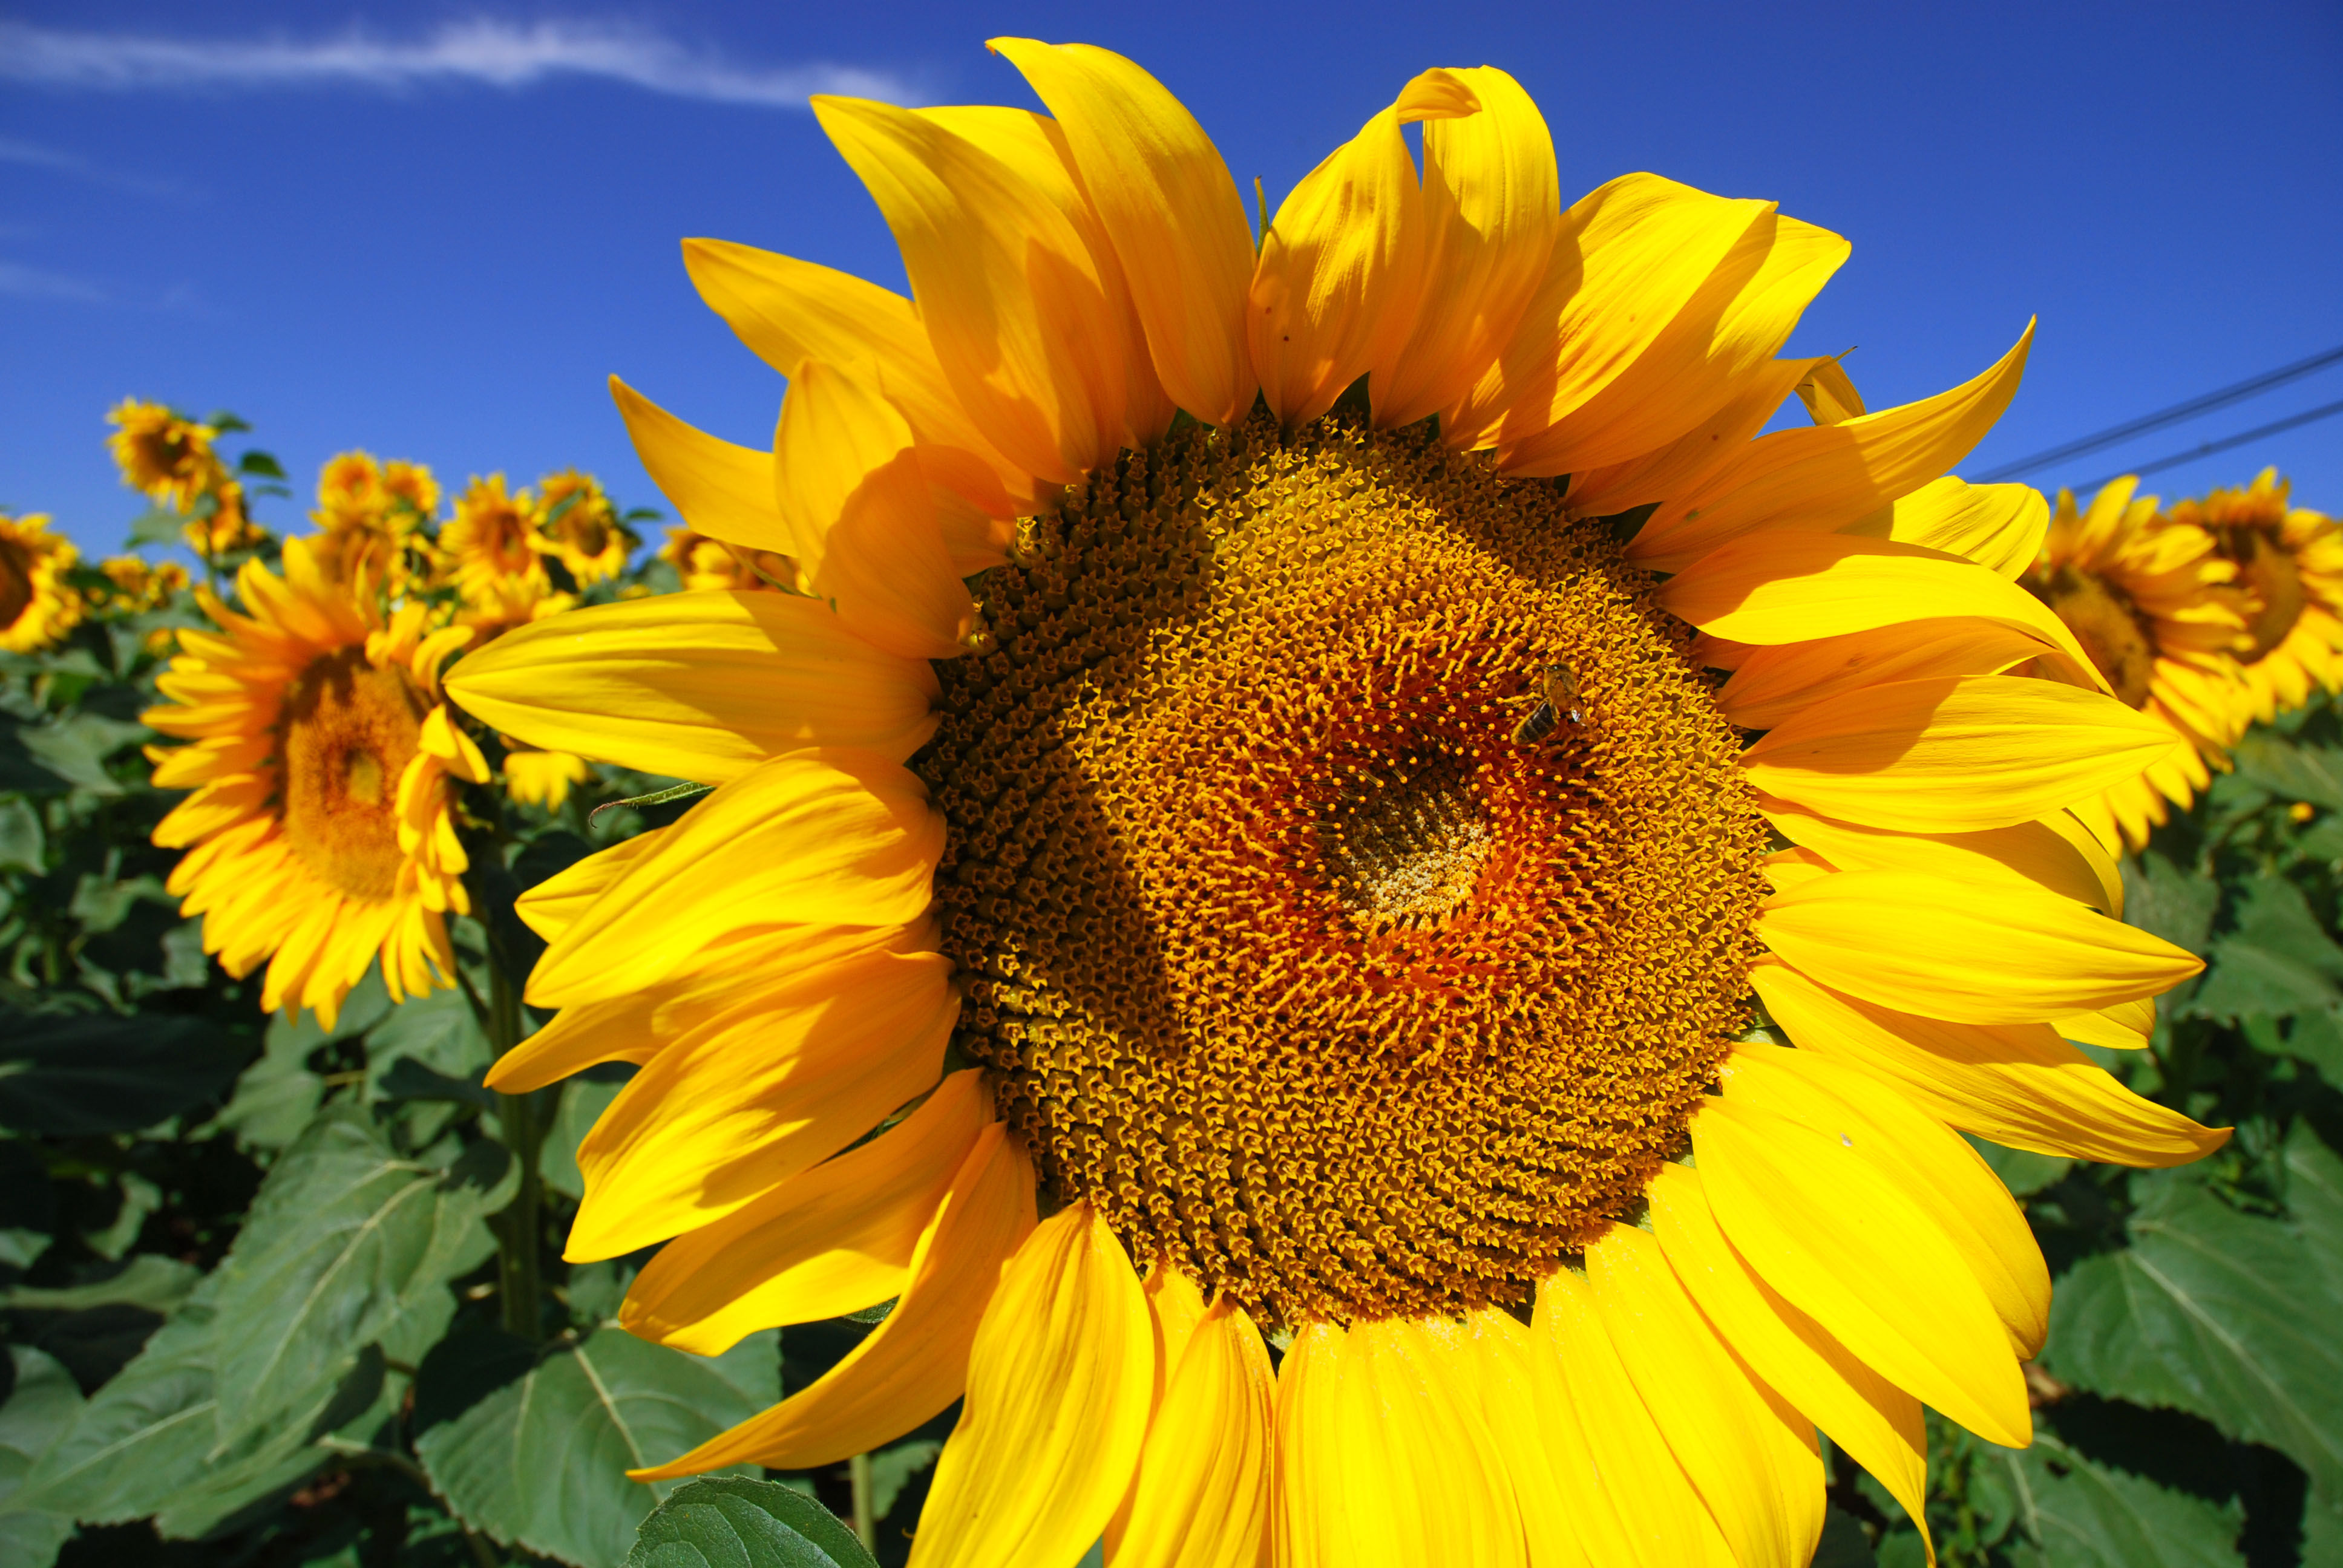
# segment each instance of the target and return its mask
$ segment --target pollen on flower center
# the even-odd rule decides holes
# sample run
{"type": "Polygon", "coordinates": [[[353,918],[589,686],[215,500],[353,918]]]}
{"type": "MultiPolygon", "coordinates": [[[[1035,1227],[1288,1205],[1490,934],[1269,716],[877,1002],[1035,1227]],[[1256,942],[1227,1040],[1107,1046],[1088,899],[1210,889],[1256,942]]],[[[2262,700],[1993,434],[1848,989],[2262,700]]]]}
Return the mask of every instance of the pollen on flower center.
{"type": "Polygon", "coordinates": [[[2030,575],[2023,582],[2068,626],[2118,698],[2133,709],[2143,708],[2150,697],[2157,649],[2151,629],[2128,595],[2099,575],[2062,563],[2042,581],[2030,575]]]}
{"type": "Polygon", "coordinates": [[[351,647],[317,660],[295,685],[286,703],[282,720],[284,827],[292,849],[323,879],[356,898],[383,900],[393,897],[402,859],[395,806],[397,779],[417,752],[421,720],[427,709],[421,694],[402,670],[370,664],[361,647],[351,647]]]}
{"type": "Polygon", "coordinates": [[[2241,662],[2257,662],[2285,640],[2302,613],[2306,599],[2301,570],[2294,554],[2278,544],[2266,531],[2251,525],[2234,525],[2218,529],[2219,552],[2237,565],[2240,585],[2247,590],[2252,608],[2247,629],[2254,643],[2250,651],[2240,655],[2241,662]]]}
{"type": "Polygon", "coordinates": [[[0,628],[11,624],[22,615],[34,598],[32,554],[10,539],[0,538],[0,628]]]}
{"type": "Polygon", "coordinates": [[[1162,1255],[1267,1322],[1350,1321],[1513,1302],[1635,1201],[1683,1136],[1745,1014],[1764,833],[1689,638],[1602,528],[1568,522],[1551,485],[1507,481],[1417,433],[1371,435],[1338,416],[1286,437],[1264,420],[1224,435],[1191,427],[1099,473],[979,584],[990,650],[939,665],[947,714],[915,762],[951,827],[938,884],[944,939],[968,991],[956,1045],[992,1071],[998,1101],[1056,1196],[1091,1199],[1141,1259],[1162,1255]],[[1582,718],[1525,741],[1523,720],[1554,666],[1574,672],[1582,718]]]}

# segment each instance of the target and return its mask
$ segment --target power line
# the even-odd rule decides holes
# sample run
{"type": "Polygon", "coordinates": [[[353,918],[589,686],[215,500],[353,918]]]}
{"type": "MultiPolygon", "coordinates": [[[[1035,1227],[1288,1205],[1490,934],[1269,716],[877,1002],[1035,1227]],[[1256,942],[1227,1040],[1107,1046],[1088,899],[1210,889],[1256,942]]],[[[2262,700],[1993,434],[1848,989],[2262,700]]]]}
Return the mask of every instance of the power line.
{"type": "Polygon", "coordinates": [[[2253,397],[2343,360],[2343,346],[2148,415],[2008,464],[1976,477],[1975,482],[1996,482],[2087,454],[2253,397]]]}
{"type": "Polygon", "coordinates": [[[2343,399],[2216,441],[2206,443],[2191,450],[2126,469],[2075,488],[2077,494],[2087,496],[2113,479],[2129,475],[2146,476],[2251,443],[2261,438],[2343,413],[2343,399]]]}

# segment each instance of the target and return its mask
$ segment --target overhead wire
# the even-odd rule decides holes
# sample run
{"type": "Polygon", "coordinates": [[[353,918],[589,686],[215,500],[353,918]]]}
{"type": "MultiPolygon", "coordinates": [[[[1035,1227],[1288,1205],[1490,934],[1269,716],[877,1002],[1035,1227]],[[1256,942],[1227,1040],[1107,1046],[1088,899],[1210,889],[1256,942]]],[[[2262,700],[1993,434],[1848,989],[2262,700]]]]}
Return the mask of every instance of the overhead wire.
{"type": "Polygon", "coordinates": [[[2117,477],[2149,475],[2247,444],[2257,440],[2343,413],[2342,399],[2215,441],[2205,443],[2193,449],[2144,464],[2127,467],[2117,473],[2073,487],[2078,493],[2091,493],[2117,477]]]}

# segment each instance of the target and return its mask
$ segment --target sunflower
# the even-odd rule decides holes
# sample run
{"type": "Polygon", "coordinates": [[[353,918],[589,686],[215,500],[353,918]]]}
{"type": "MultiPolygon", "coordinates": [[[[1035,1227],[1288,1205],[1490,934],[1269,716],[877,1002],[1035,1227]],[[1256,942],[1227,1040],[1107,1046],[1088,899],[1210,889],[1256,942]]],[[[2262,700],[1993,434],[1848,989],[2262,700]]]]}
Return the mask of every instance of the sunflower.
{"type": "Polygon", "coordinates": [[[580,588],[622,575],[639,538],[620,523],[607,495],[594,477],[573,469],[545,477],[540,482],[541,533],[534,542],[539,552],[559,559],[580,588]]]}
{"type": "Polygon", "coordinates": [[[743,551],[686,527],[669,527],[659,558],[675,568],[683,588],[689,590],[725,588],[754,590],[796,580],[796,568],[784,558],[769,551],[743,551]]]}
{"type": "Polygon", "coordinates": [[[417,528],[427,526],[437,512],[441,491],[428,466],[393,459],[381,466],[381,487],[394,508],[401,508],[414,515],[417,528]]]}
{"type": "Polygon", "coordinates": [[[69,540],[47,531],[48,516],[40,514],[14,518],[0,512],[0,651],[30,653],[55,642],[84,618],[84,598],[63,579],[78,560],[78,550],[69,540]]]}
{"type": "Polygon", "coordinates": [[[176,562],[153,563],[141,557],[133,555],[106,558],[97,567],[106,582],[104,588],[93,589],[88,597],[91,607],[139,614],[160,607],[190,586],[186,568],[176,562]]]}
{"type": "Polygon", "coordinates": [[[183,511],[192,508],[200,495],[212,488],[224,471],[210,445],[218,434],[213,427],[193,421],[162,405],[126,399],[107,414],[108,422],[117,427],[108,444],[126,483],[158,503],[168,502],[183,511]]]}
{"type": "Polygon", "coordinates": [[[2105,840],[2137,847],[2168,817],[2168,803],[2184,808],[2210,782],[2210,767],[2227,768],[2226,747],[2244,726],[2236,717],[2244,696],[2233,654],[2243,627],[2229,584],[2237,571],[2217,555],[2213,537],[2197,522],[2159,517],[2155,497],[2135,498],[2137,477],[2126,477],[2106,485],[2082,511],[2070,492],[2062,490],[2041,550],[2020,581],[2067,625],[2117,697],[2186,742],[2076,809],[2105,840]]]}
{"type": "Polygon", "coordinates": [[[456,502],[454,516],[442,529],[437,543],[441,563],[468,605],[487,607],[517,598],[534,603],[549,587],[541,559],[534,547],[541,508],[536,497],[527,488],[508,494],[503,474],[475,477],[456,502]]]}
{"type": "Polygon", "coordinates": [[[231,554],[256,551],[268,544],[274,537],[249,516],[242,484],[222,470],[216,474],[209,488],[196,501],[181,530],[189,548],[206,559],[216,560],[231,554]]]}
{"type": "Polygon", "coordinates": [[[2215,489],[2201,500],[2183,499],[2169,514],[2174,526],[2201,528],[2210,538],[2218,558],[2233,565],[2247,638],[2236,654],[2245,671],[2244,699],[2234,722],[2238,733],[2251,721],[2268,722],[2279,710],[2301,707],[2316,686],[2331,692],[2343,689],[2343,526],[2322,513],[2288,505],[2288,485],[2269,467],[2245,488],[2215,489]]]}
{"type": "Polygon", "coordinates": [[[1564,208],[1544,121],[1494,68],[1426,71],[1301,183],[1254,246],[1234,184],[1195,119],[1139,66],[1101,49],[998,40],[1051,113],[814,101],[895,231],[914,297],[736,246],[687,247],[702,294],[789,381],[772,454],[729,446],[618,388],[639,452],[692,529],[792,559],[804,595],[698,591],[579,610],[514,632],[450,674],[454,700],[521,739],[716,787],[679,820],[586,859],[522,900],[549,946],[528,994],[558,1017],[494,1069],[513,1092],[615,1059],[640,1068],[585,1141],[573,1260],[663,1243],[622,1310],[632,1332],[689,1351],[891,1300],[892,1311],[830,1373],[650,1475],[837,1462],[963,1401],[915,1537],[914,1563],[1069,1568],[1102,1536],[1109,1563],[1804,1563],[1824,1518],[1818,1426],[1920,1514],[1924,1401],[2000,1443],[2028,1441],[2022,1360],[2043,1337],[2049,1280],[2016,1206],[1953,1128],[2028,1148],[2161,1165],[2197,1156],[2221,1137],[2127,1093],[2061,1036],[2138,1045],[2141,1001],[2198,965],[2116,919],[2116,868],[2066,809],[2181,744],[2110,696],[2067,628],[1992,566],[2042,526],[2039,498],[1942,480],[2011,396],[2025,345],[1972,382],[1921,402],[1752,438],[1819,362],[1772,357],[1847,247],[1774,208],[1631,175],[1564,208]],[[2040,657],[2062,681],[1995,673],[2040,657]],[[1738,665],[1721,692],[1702,651],[1738,665]]]}
{"type": "Polygon", "coordinates": [[[263,1010],[310,1008],[330,1028],[342,1000],[379,954],[385,982],[394,999],[451,983],[456,970],[444,917],[470,908],[460,877],[468,864],[451,818],[449,780],[486,781],[484,757],[454,720],[438,690],[438,667],[472,636],[468,627],[428,631],[426,607],[411,603],[387,617],[323,569],[307,540],[286,541],[281,578],[255,560],[237,572],[241,612],[202,594],[216,631],[182,630],[181,652],[157,683],[167,702],[143,714],[146,724],[191,744],[151,750],[157,788],[194,789],[155,829],[156,845],[187,850],[167,883],[188,914],[205,916],[204,944],[237,977],[268,958],[263,1010]]]}

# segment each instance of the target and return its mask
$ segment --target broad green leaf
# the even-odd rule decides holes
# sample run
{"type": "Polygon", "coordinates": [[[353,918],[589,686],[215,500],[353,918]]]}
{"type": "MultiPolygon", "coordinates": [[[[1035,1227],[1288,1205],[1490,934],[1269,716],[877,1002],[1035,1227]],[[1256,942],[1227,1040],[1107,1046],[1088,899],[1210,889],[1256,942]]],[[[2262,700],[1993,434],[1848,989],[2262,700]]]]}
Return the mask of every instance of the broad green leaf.
{"type": "Polygon", "coordinates": [[[2278,1448],[2334,1494],[2343,1494],[2343,1342],[2331,1315],[2306,1305],[2332,1299],[2330,1276],[2301,1224],[2240,1212],[2207,1192],[2201,1175],[2185,1169],[2137,1175],[2131,1184],[2139,1205],[2129,1221],[2130,1246],[2087,1258],[2057,1282],[2044,1365],[2057,1379],[2111,1398],[2197,1413],[2228,1436],[2278,1448]]]}
{"type": "Polygon", "coordinates": [[[163,1315],[171,1312],[188,1297],[199,1279],[199,1270],[178,1260],[151,1253],[136,1254],[120,1271],[102,1281],[67,1288],[38,1289],[18,1285],[0,1293],[0,1304],[13,1309],[73,1312],[110,1305],[128,1305],[163,1315]]]}
{"type": "Polygon", "coordinates": [[[218,1120],[246,1143],[266,1149],[280,1149],[292,1142],[309,1123],[324,1096],[324,1080],[307,1065],[311,1053],[330,1041],[360,1036],[386,1017],[392,1007],[377,966],[372,966],[344,1000],[333,1030],[325,1030],[313,1011],[271,1015],[265,1036],[263,1056],[244,1071],[218,1120]]]}
{"type": "Polygon", "coordinates": [[[45,840],[39,816],[21,798],[0,799],[0,871],[21,870],[37,874],[44,869],[45,840]]]}
{"type": "Polygon", "coordinates": [[[250,1055],[250,1042],[211,1019],[162,1014],[32,1014],[0,1010],[0,1125],[22,1132],[65,1136],[137,1131],[206,1101],[229,1081],[250,1055]]]}
{"type": "Polygon", "coordinates": [[[175,544],[179,542],[185,517],[174,508],[156,506],[133,519],[126,548],[134,549],[143,544],[175,544]]]}
{"type": "MultiPolygon", "coordinates": [[[[2282,1039],[2255,1040],[2256,1048],[2273,1053],[2297,1056],[2311,1064],[2329,1085],[2343,1090],[2343,1013],[2333,1010],[2313,1010],[2296,1014],[2282,1039]]],[[[2254,1030],[2256,1020],[2242,1020],[2250,1034],[2254,1030]]]]}
{"type": "Polygon", "coordinates": [[[2231,752],[2239,778],[2288,801],[2303,801],[2332,810],[2343,810],[2343,750],[2293,743],[2258,727],[2241,738],[2231,752]]]}
{"type": "Polygon", "coordinates": [[[1854,1517],[1835,1508],[1827,1509],[1820,1542],[1811,1561],[1811,1568],[1873,1568],[1876,1560],[1865,1532],[1854,1517]]]}
{"type": "Polygon", "coordinates": [[[399,1097],[385,1088],[385,1076],[399,1062],[411,1061],[446,1079],[464,1081],[488,1067],[493,1050],[460,990],[437,990],[391,1007],[367,1033],[368,1098],[399,1097]]]}
{"type": "Polygon", "coordinates": [[[216,1299],[222,1322],[216,1367],[225,1432],[273,1423],[323,1378],[336,1377],[398,1319],[494,1251],[481,1216],[505,1200],[494,1191],[508,1161],[493,1143],[475,1146],[478,1156],[447,1171],[397,1154],[361,1110],[330,1107],[272,1168],[220,1272],[216,1299]]]}
{"type": "Polygon", "coordinates": [[[728,1476],[692,1481],[681,1486],[644,1521],[626,1561],[627,1568],[875,1568],[875,1562],[845,1524],[809,1497],[778,1483],[728,1476]]]}
{"type": "Polygon", "coordinates": [[[2252,1014],[2283,1017],[2308,1010],[2328,1010],[2343,1004],[2336,981],[2343,979],[2343,950],[2328,939],[2296,883],[2271,876],[2247,884],[2235,929],[2214,943],[2210,969],[2186,1009],[2188,1013],[2227,1020],[2252,1014]]]}
{"type": "Polygon", "coordinates": [[[286,478],[287,475],[280,463],[273,455],[260,449],[252,449],[240,454],[236,468],[241,474],[280,479],[286,478]]]}
{"type": "Polygon", "coordinates": [[[2224,1508],[2190,1494],[2167,1490],[2143,1478],[2096,1463],[2053,1437],[2040,1435],[2030,1449],[2006,1454],[2005,1462],[2019,1496],[2019,1527],[2040,1551],[2043,1568],[2242,1568],[2234,1544],[2242,1521],[2234,1506],[2224,1508]]]}
{"type": "Polygon", "coordinates": [[[140,723],[80,711],[55,723],[22,727],[17,733],[26,751],[43,767],[61,779],[100,795],[124,794],[124,786],[108,772],[104,763],[131,743],[152,739],[155,733],[140,723]]]}
{"type": "Polygon", "coordinates": [[[58,1362],[36,1350],[20,1345],[9,1349],[15,1363],[15,1386],[5,1405],[0,1408],[0,1563],[40,1568],[53,1560],[60,1545],[74,1531],[71,1516],[14,1505],[29,1470],[68,1432],[85,1402],[74,1379],[58,1362]]]}
{"type": "Polygon", "coordinates": [[[2190,951],[2203,955],[2219,900],[2219,885],[2212,879],[2177,867],[2154,849],[2123,862],[2127,922],[2151,932],[2190,951]]]}
{"type": "Polygon", "coordinates": [[[2287,1173],[2286,1201],[2325,1285],[2325,1299],[2343,1304],[2343,1159],[2320,1141],[2308,1122],[2298,1122],[2288,1137],[2284,1159],[2287,1173]]]}
{"type": "Polygon", "coordinates": [[[560,1085],[558,1107],[547,1131],[540,1150],[540,1171],[545,1185],[575,1200],[583,1198],[584,1178],[576,1160],[576,1151],[595,1122],[624,1087],[626,1075],[601,1075],[599,1069],[588,1069],[588,1073],[574,1077],[560,1085]]]}
{"type": "Polygon", "coordinates": [[[883,1519],[889,1515],[897,1499],[912,1478],[933,1463],[942,1450],[942,1442],[933,1440],[916,1440],[901,1442],[871,1455],[871,1507],[873,1518],[883,1519]]]}
{"type": "Polygon", "coordinates": [[[779,1399],[777,1335],[769,1331],[751,1336],[719,1358],[700,1358],[655,1345],[609,1327],[578,1342],[558,1342],[541,1354],[504,1334],[472,1333],[445,1341],[424,1366],[417,1390],[416,1451],[441,1495],[468,1525],[507,1545],[515,1545],[585,1568],[618,1568],[627,1560],[638,1525],[679,1483],[638,1483],[624,1479],[626,1470],[670,1459],[779,1399]]]}
{"type": "Polygon", "coordinates": [[[1974,1135],[1963,1134],[1971,1146],[1998,1175],[2013,1195],[2022,1197],[2036,1192],[2058,1181],[2076,1162],[2071,1159],[2046,1155],[2029,1151],[2009,1149],[1974,1135]]]}

